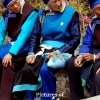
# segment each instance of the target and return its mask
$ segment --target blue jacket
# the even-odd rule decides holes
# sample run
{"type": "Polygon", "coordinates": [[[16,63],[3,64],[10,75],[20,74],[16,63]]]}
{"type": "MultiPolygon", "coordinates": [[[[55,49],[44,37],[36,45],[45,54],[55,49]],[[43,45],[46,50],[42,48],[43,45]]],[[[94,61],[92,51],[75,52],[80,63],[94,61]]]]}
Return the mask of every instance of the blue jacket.
{"type": "MultiPolygon", "coordinates": [[[[79,49],[79,53],[91,53],[93,48],[95,48],[95,46],[94,41],[98,42],[100,41],[96,40],[95,39],[95,35],[97,34],[94,34],[94,31],[97,24],[100,25],[100,19],[98,18],[94,18],[96,19],[93,19],[92,23],[90,23],[87,27],[85,37],[84,35],[82,44],[79,49]]],[[[98,35],[98,39],[100,39],[99,33],[98,35]]],[[[98,44],[98,46],[99,46],[99,42],[98,44]]],[[[98,48],[99,48],[99,47],[98,47],[98,48]]]]}
{"type": "MultiPolygon", "coordinates": [[[[37,15],[37,11],[33,11],[28,17],[23,25],[22,25],[20,34],[18,36],[16,41],[15,42],[11,47],[9,51],[11,53],[15,55],[17,55],[20,50],[24,45],[26,43],[32,32],[32,30],[34,26],[35,20],[36,22],[37,15]]],[[[6,30],[6,26],[5,21],[3,17],[0,17],[0,44],[1,46],[4,41],[7,31],[6,30]]]]}
{"type": "MultiPolygon", "coordinates": [[[[37,48],[40,44],[40,40],[42,36],[42,40],[41,43],[43,43],[45,39],[47,42],[47,40],[51,40],[60,42],[64,41],[64,43],[61,47],[57,48],[55,49],[57,49],[61,52],[65,52],[74,53],[75,48],[76,49],[80,42],[80,35],[79,16],[77,12],[75,10],[71,16],[70,16],[71,18],[69,23],[68,24],[68,28],[66,25],[66,29],[64,31],[65,33],[62,33],[60,32],[55,35],[54,35],[56,31],[55,30],[60,28],[56,26],[55,25],[54,30],[52,27],[51,31],[51,36],[50,34],[49,37],[48,36],[49,33],[48,34],[42,29],[45,29],[42,27],[47,26],[49,26],[50,25],[49,22],[52,21],[52,18],[48,18],[53,16],[45,16],[44,22],[45,21],[41,27],[41,23],[39,17],[38,17],[33,30],[33,34],[31,36],[30,41],[30,45],[29,52],[33,52],[35,53],[37,49],[37,48]],[[66,31],[67,32],[69,33],[67,35],[66,31]],[[52,32],[55,31],[54,34],[52,32]],[[46,23],[47,21],[47,25],[46,23]]],[[[64,12],[60,13],[56,13],[53,17],[55,20],[50,24],[55,23],[56,23],[63,14],[64,12]],[[55,16],[56,14],[56,18],[55,16]]],[[[46,32],[47,32],[50,32],[50,30],[48,31],[48,28],[45,28],[46,32]]],[[[66,20],[68,19],[64,18],[65,22],[66,22],[66,20]]],[[[68,9],[73,10],[71,7],[68,9]]],[[[53,26],[51,24],[50,28],[53,26]]],[[[51,43],[51,42],[52,41],[48,42],[51,43]]],[[[67,12],[66,15],[67,17],[67,12]]],[[[59,43],[58,45],[60,45],[59,43]]]]}

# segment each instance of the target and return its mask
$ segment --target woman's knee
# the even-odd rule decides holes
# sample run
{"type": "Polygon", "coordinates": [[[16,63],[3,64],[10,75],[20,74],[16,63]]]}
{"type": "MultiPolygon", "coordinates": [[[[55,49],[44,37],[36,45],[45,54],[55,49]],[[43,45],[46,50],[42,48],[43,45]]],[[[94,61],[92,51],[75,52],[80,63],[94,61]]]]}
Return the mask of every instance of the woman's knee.
{"type": "Polygon", "coordinates": [[[26,74],[26,76],[28,72],[29,74],[31,70],[31,66],[27,64],[26,63],[22,70],[23,74],[26,74]]]}
{"type": "Polygon", "coordinates": [[[75,57],[72,58],[67,61],[67,62],[66,66],[68,70],[70,70],[74,68],[75,67],[74,64],[75,57]]]}
{"type": "Polygon", "coordinates": [[[48,72],[48,67],[46,63],[45,62],[41,68],[40,73],[43,74],[44,74],[48,72]]]}
{"type": "Polygon", "coordinates": [[[96,62],[95,64],[94,62],[94,65],[92,69],[93,73],[97,73],[95,72],[99,69],[97,68],[100,68],[100,62],[96,62]]]}
{"type": "Polygon", "coordinates": [[[100,84],[100,72],[96,74],[95,77],[95,82],[100,84]]]}
{"type": "Polygon", "coordinates": [[[55,70],[51,68],[50,69],[47,65],[47,63],[44,63],[42,67],[41,68],[40,72],[41,76],[46,77],[44,76],[48,77],[46,76],[51,76],[55,75],[55,70]]]}

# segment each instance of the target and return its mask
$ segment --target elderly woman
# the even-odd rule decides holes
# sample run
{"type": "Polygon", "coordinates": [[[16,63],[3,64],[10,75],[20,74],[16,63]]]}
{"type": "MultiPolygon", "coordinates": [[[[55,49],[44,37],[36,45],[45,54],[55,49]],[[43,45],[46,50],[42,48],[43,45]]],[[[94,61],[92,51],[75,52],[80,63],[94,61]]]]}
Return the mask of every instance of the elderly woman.
{"type": "Polygon", "coordinates": [[[90,96],[100,95],[100,9],[99,11],[100,7],[100,0],[88,0],[88,2],[91,8],[95,14],[96,16],[93,20],[88,26],[86,30],[86,33],[83,39],[82,45],[80,46],[79,51],[79,55],[76,57],[69,60],[68,59],[67,65],[69,78],[70,86],[70,90],[71,100],[79,100],[83,98],[84,98],[84,94],[83,89],[84,86],[90,90],[91,91],[91,95],[90,96]],[[81,80],[82,78],[82,82],[81,80]]]}
{"type": "MultiPolygon", "coordinates": [[[[79,44],[80,42],[80,34],[79,17],[78,13],[71,7],[65,4],[66,3],[62,0],[43,0],[46,5],[47,3],[48,9],[43,9],[43,8],[39,10],[39,15],[34,27],[33,32],[33,33],[30,38],[30,44],[29,51],[28,55],[26,59],[27,63],[24,67],[19,76],[20,78],[20,79],[18,78],[15,85],[13,89],[13,91],[20,91],[27,90],[31,91],[27,93],[38,91],[41,87],[42,85],[42,93],[44,93],[42,100],[52,100],[53,96],[52,94],[54,94],[55,96],[56,90],[56,80],[55,73],[56,73],[58,69],[49,68],[47,64],[49,59],[60,53],[69,53],[73,55],[75,50],[79,44]],[[46,55],[47,53],[45,62],[43,64],[43,59],[41,56],[44,52],[46,55]],[[42,36],[42,40],[40,42],[40,40],[42,36]],[[49,95],[51,97],[45,97],[49,95]],[[41,84],[41,80],[42,78],[42,82],[41,84]],[[40,72],[40,76],[39,74],[40,72]],[[41,79],[40,77],[41,75],[41,79]]],[[[28,99],[32,99],[35,98],[30,96],[32,95],[28,95],[28,99]]],[[[40,94],[38,92],[36,96],[40,96],[40,94]]]]}
{"type": "Polygon", "coordinates": [[[3,4],[6,9],[7,7],[7,10],[0,19],[0,100],[11,100],[12,93],[12,89],[14,82],[14,78],[15,74],[14,73],[17,69],[21,69],[23,66],[25,62],[25,58],[27,53],[28,47],[29,46],[28,39],[29,38],[31,33],[34,26],[34,23],[36,19],[37,15],[37,11],[30,5],[23,0],[2,0],[4,1],[3,4]],[[8,41],[4,46],[3,44],[4,38],[5,40],[6,33],[8,33],[8,37],[10,37],[9,43],[8,41]],[[30,26],[30,29],[27,28],[30,26]]]}

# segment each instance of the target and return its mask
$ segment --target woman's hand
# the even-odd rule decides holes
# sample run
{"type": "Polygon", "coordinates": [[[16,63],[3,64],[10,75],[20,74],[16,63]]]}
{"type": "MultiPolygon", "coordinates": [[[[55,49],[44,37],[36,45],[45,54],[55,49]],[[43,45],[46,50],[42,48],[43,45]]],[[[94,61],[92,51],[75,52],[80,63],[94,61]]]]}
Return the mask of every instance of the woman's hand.
{"type": "Polygon", "coordinates": [[[29,64],[33,64],[34,63],[36,58],[34,54],[31,54],[26,57],[26,62],[29,64]]]}
{"type": "Polygon", "coordinates": [[[50,52],[47,57],[49,59],[55,56],[56,54],[54,52],[50,52]]]}
{"type": "Polygon", "coordinates": [[[83,55],[79,55],[75,60],[74,63],[75,67],[82,67],[84,61],[83,60],[83,55]]]}
{"type": "Polygon", "coordinates": [[[84,53],[86,54],[83,54],[84,61],[94,61],[94,54],[88,53],[84,53]]]}
{"type": "Polygon", "coordinates": [[[5,55],[2,61],[2,63],[4,67],[8,67],[9,66],[7,65],[12,66],[12,54],[9,53],[5,55]]]}
{"type": "Polygon", "coordinates": [[[51,57],[55,57],[54,56],[59,54],[60,52],[57,50],[54,51],[49,53],[47,57],[49,60],[51,57]]]}

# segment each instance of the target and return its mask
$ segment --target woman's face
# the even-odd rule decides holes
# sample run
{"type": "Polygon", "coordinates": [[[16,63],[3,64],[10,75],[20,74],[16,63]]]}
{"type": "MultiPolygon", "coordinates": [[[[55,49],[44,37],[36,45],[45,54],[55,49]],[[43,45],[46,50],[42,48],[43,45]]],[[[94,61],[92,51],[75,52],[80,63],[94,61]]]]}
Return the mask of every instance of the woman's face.
{"type": "Polygon", "coordinates": [[[50,0],[48,4],[48,5],[52,11],[56,11],[60,12],[62,8],[62,0],[50,0]]]}
{"type": "Polygon", "coordinates": [[[98,17],[100,18],[100,4],[96,6],[93,8],[93,11],[97,16],[98,17]]]}
{"type": "Polygon", "coordinates": [[[8,10],[13,12],[16,13],[20,13],[21,9],[21,7],[20,0],[15,0],[11,2],[7,7],[8,10]]]}

